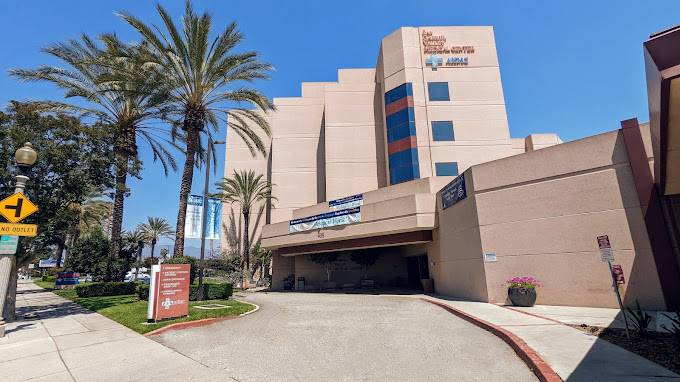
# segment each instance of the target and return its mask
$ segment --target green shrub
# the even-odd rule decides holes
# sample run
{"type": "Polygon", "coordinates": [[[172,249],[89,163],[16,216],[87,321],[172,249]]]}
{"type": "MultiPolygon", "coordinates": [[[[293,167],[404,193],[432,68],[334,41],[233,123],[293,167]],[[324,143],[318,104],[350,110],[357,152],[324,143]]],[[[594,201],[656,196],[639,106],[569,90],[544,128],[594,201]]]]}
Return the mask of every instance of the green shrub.
{"type": "Polygon", "coordinates": [[[148,300],[149,296],[149,292],[150,288],[148,284],[139,284],[137,287],[137,294],[139,299],[142,300],[148,300]]]}
{"type": "Polygon", "coordinates": [[[86,297],[109,296],[125,295],[134,294],[137,286],[132,282],[94,282],[75,286],[75,290],[78,297],[86,297]]]}
{"type": "MultiPolygon", "coordinates": [[[[233,287],[231,283],[203,283],[204,299],[208,300],[227,299],[233,295],[233,287]]],[[[148,300],[149,292],[149,286],[145,284],[140,284],[137,288],[137,294],[140,300],[148,300]]],[[[198,285],[192,284],[190,290],[190,300],[195,302],[198,292],[198,285]]]]}
{"type": "MultiPolygon", "coordinates": [[[[203,287],[204,300],[227,299],[232,296],[233,292],[232,284],[228,283],[204,283],[202,287],[203,287]]],[[[191,285],[190,296],[190,300],[194,302],[197,298],[198,290],[198,285],[191,285]]]]}
{"type": "Polygon", "coordinates": [[[56,276],[49,276],[45,275],[47,276],[42,276],[41,280],[43,281],[50,282],[55,282],[56,280],[56,276]]]}

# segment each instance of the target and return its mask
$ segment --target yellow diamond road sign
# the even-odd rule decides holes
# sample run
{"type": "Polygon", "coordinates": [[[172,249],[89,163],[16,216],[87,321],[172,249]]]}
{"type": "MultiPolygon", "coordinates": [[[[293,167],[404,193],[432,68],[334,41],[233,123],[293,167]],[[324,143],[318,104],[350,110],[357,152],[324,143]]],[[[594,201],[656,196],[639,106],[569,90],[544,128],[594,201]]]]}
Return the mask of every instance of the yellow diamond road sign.
{"type": "Polygon", "coordinates": [[[21,193],[16,193],[0,201],[0,214],[11,223],[17,223],[19,222],[38,210],[38,207],[29,200],[26,196],[21,193]]]}

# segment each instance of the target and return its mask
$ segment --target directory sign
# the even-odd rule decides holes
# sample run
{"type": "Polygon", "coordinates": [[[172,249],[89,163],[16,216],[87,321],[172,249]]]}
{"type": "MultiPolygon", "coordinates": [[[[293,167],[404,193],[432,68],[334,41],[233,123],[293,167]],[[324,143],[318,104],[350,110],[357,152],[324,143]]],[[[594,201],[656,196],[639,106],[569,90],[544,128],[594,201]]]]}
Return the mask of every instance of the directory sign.
{"type": "Polygon", "coordinates": [[[465,182],[465,178],[464,174],[461,174],[441,190],[442,206],[443,209],[447,209],[467,197],[466,190],[465,182]]]}
{"type": "Polygon", "coordinates": [[[190,264],[162,264],[152,266],[152,273],[151,277],[147,315],[148,321],[155,322],[159,320],[185,316],[188,315],[190,286],[190,264]]]}

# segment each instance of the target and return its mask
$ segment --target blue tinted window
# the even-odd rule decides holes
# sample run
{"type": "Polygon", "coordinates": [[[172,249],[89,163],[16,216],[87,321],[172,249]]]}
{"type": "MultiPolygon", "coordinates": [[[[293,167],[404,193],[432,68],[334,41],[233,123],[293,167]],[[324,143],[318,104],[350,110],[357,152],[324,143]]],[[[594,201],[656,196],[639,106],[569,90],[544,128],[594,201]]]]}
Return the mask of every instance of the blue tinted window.
{"type": "Polygon", "coordinates": [[[386,122],[388,129],[410,121],[415,122],[413,107],[410,107],[396,112],[386,117],[386,122]]]}
{"type": "Polygon", "coordinates": [[[390,180],[390,184],[395,184],[419,178],[418,154],[416,149],[412,148],[398,152],[389,155],[390,180]]]}
{"type": "Polygon", "coordinates": [[[435,163],[436,176],[458,176],[458,167],[457,162],[441,162],[439,163],[435,163]]]}
{"type": "Polygon", "coordinates": [[[428,82],[428,92],[430,101],[450,101],[448,82],[428,82]]]}
{"type": "Polygon", "coordinates": [[[453,125],[452,121],[432,121],[431,126],[432,124],[432,136],[434,141],[452,141],[455,139],[454,136],[453,125]]]}
{"type": "Polygon", "coordinates": [[[412,96],[413,92],[412,91],[412,83],[405,83],[385,93],[385,105],[398,100],[404,98],[408,96],[412,96]]]}

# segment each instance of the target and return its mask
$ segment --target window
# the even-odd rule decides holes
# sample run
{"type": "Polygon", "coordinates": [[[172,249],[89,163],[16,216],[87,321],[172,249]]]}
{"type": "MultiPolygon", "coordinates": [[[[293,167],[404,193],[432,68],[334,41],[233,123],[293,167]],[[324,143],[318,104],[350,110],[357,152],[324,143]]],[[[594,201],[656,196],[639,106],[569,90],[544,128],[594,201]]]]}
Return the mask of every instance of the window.
{"type": "Polygon", "coordinates": [[[430,101],[450,101],[448,82],[428,82],[428,92],[430,101]]]}
{"type": "Polygon", "coordinates": [[[453,121],[431,121],[432,133],[432,139],[435,141],[451,141],[455,140],[454,136],[453,125],[453,121]]]}
{"type": "Polygon", "coordinates": [[[435,163],[435,168],[436,176],[458,176],[458,166],[457,162],[441,162],[439,163],[435,163]]]}

